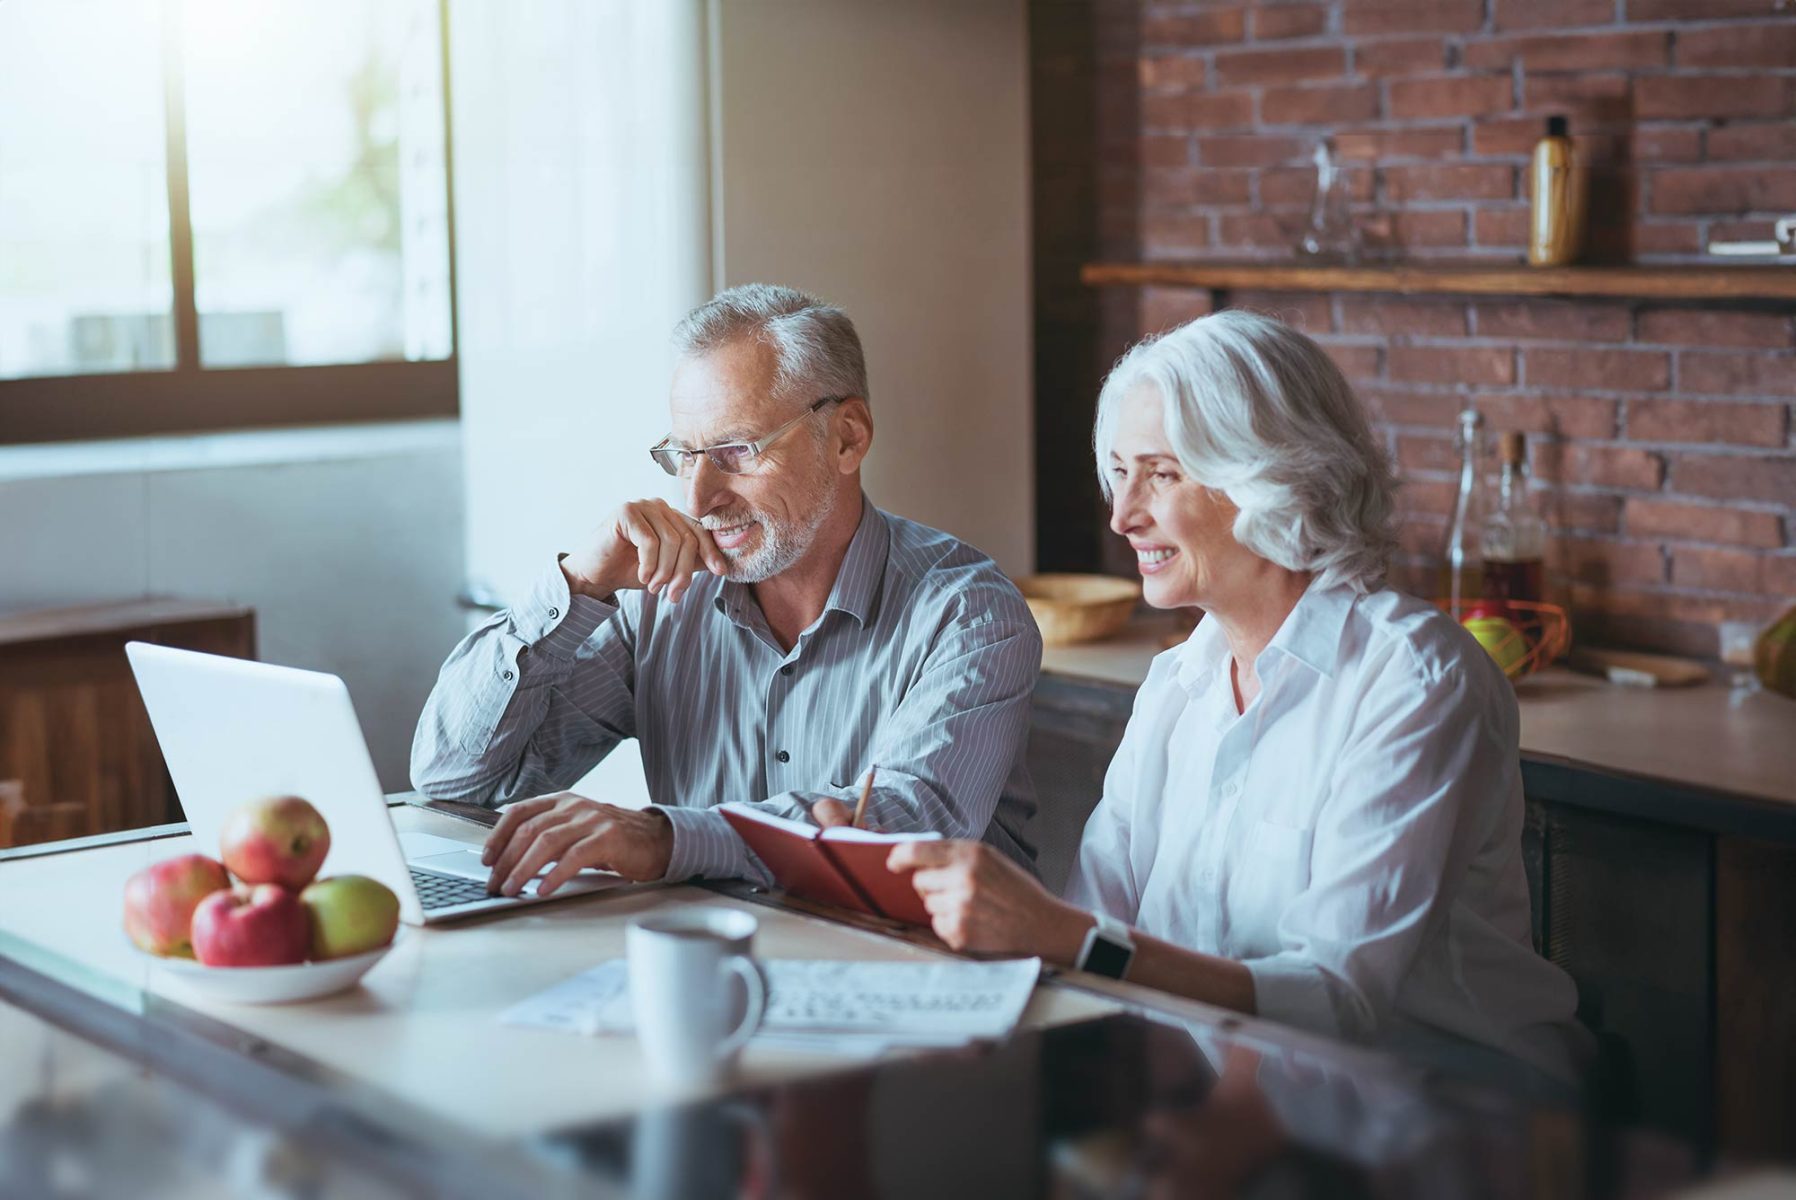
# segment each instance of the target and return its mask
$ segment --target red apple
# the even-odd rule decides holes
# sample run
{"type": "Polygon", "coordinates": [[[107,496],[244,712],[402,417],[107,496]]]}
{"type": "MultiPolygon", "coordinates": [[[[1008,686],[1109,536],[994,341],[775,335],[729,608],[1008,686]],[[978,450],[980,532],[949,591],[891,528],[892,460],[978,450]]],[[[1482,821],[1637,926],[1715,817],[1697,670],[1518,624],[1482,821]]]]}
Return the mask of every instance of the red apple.
{"type": "Polygon", "coordinates": [[[238,967],[286,965],[303,962],[310,952],[310,921],[295,892],[273,884],[261,884],[245,890],[229,890],[206,897],[193,913],[192,940],[197,959],[207,966],[238,967]]]}
{"type": "Polygon", "coordinates": [[[329,852],[330,834],[324,819],[310,803],[297,796],[275,796],[247,803],[237,808],[226,821],[221,837],[221,857],[226,867],[243,882],[251,884],[277,884],[296,891],[304,888],[314,877],[329,852]]]}
{"type": "Polygon", "coordinates": [[[140,949],[159,956],[193,958],[194,952],[190,932],[193,914],[199,903],[211,893],[231,888],[230,880],[223,865],[203,855],[190,854],[151,864],[131,876],[125,886],[124,928],[131,939],[140,949]]]}
{"type": "Polygon", "coordinates": [[[1460,618],[1462,624],[1475,620],[1490,618],[1508,620],[1512,617],[1509,605],[1504,599],[1483,599],[1475,601],[1461,611],[1460,618]]]}
{"type": "Polygon", "coordinates": [[[364,953],[391,943],[399,923],[400,909],[398,897],[384,884],[365,876],[347,875],[318,880],[306,888],[299,896],[311,919],[313,958],[320,960],[339,958],[364,953]]]}

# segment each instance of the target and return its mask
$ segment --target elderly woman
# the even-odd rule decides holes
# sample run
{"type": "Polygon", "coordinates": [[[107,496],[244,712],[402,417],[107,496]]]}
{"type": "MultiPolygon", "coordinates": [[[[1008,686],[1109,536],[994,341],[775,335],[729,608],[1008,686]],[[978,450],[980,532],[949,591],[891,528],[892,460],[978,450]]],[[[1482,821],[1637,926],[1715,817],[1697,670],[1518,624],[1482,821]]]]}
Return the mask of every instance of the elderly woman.
{"type": "Polygon", "coordinates": [[[1103,385],[1093,441],[1114,528],[1134,547],[1147,601],[1158,608],[1200,607],[1207,614],[1189,640],[1154,659],[1081,844],[1063,900],[985,846],[971,842],[911,843],[894,850],[891,868],[910,871],[941,938],[958,950],[1033,955],[1333,1035],[1489,1048],[1568,1081],[1584,1048],[1571,980],[1529,948],[1516,701],[1509,683],[1478,644],[1436,607],[1383,585],[1392,539],[1393,479],[1348,383],[1316,343],[1272,319],[1226,310],[1134,346],[1103,385]]]}

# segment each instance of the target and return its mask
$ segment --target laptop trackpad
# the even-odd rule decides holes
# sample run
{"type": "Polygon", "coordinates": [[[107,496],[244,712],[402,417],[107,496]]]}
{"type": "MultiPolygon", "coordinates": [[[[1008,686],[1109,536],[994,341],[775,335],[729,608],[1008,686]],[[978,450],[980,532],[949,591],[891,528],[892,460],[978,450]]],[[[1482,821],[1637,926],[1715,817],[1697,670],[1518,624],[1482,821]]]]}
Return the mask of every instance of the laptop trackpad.
{"type": "Polygon", "coordinates": [[[483,843],[471,843],[467,841],[417,832],[403,832],[398,835],[401,851],[409,862],[423,857],[458,851],[471,851],[478,857],[483,843]]]}
{"type": "MultiPolygon", "coordinates": [[[[479,849],[463,849],[410,857],[407,864],[437,873],[485,884],[491,876],[492,868],[482,864],[479,849]]],[[[585,867],[569,882],[565,889],[568,894],[621,884],[628,881],[613,873],[585,867]]],[[[534,879],[524,890],[524,895],[534,895],[535,883],[534,879]]],[[[556,865],[551,861],[538,875],[539,879],[556,865]]]]}
{"type": "Polygon", "coordinates": [[[408,856],[408,864],[441,874],[485,883],[491,875],[493,868],[482,864],[480,851],[475,849],[460,849],[451,851],[422,855],[408,856]]]}

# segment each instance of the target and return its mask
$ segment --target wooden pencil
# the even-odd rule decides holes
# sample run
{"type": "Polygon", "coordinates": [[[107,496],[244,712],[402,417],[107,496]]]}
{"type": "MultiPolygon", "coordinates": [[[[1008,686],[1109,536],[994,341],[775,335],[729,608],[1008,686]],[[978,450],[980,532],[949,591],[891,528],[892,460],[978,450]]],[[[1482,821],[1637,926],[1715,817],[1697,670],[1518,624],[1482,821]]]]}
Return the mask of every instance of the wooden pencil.
{"type": "Polygon", "coordinates": [[[873,785],[877,768],[876,764],[869,768],[851,823],[851,827],[860,828],[873,785]]]}

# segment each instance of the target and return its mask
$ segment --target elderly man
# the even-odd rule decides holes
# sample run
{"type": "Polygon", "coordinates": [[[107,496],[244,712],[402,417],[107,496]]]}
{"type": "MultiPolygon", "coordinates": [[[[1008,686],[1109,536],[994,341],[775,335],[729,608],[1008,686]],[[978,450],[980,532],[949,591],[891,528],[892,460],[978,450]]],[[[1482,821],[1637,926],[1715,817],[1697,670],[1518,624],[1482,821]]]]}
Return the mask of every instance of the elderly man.
{"type": "Polygon", "coordinates": [[[736,799],[802,818],[816,798],[857,798],[862,777],[877,764],[867,823],[889,831],[938,831],[949,837],[982,839],[1011,861],[1033,868],[1024,828],[1035,807],[1023,757],[1042,641],[1018,592],[987,557],[946,534],[878,510],[863,496],[859,470],[874,437],[862,348],[847,314],[793,289],[751,284],[727,290],[690,314],[676,330],[670,433],[649,454],[682,482],[684,511],[656,499],[626,503],[577,551],[546,570],[527,598],[474,632],[451,653],[421,718],[411,759],[414,785],[429,797],[509,805],[485,847],[491,890],[513,896],[553,861],[537,892],[549,895],[582,867],[606,868],[637,880],[767,876],[713,805],[736,799]],[[625,809],[564,791],[628,736],[640,740],[652,807],[625,809]]]}

